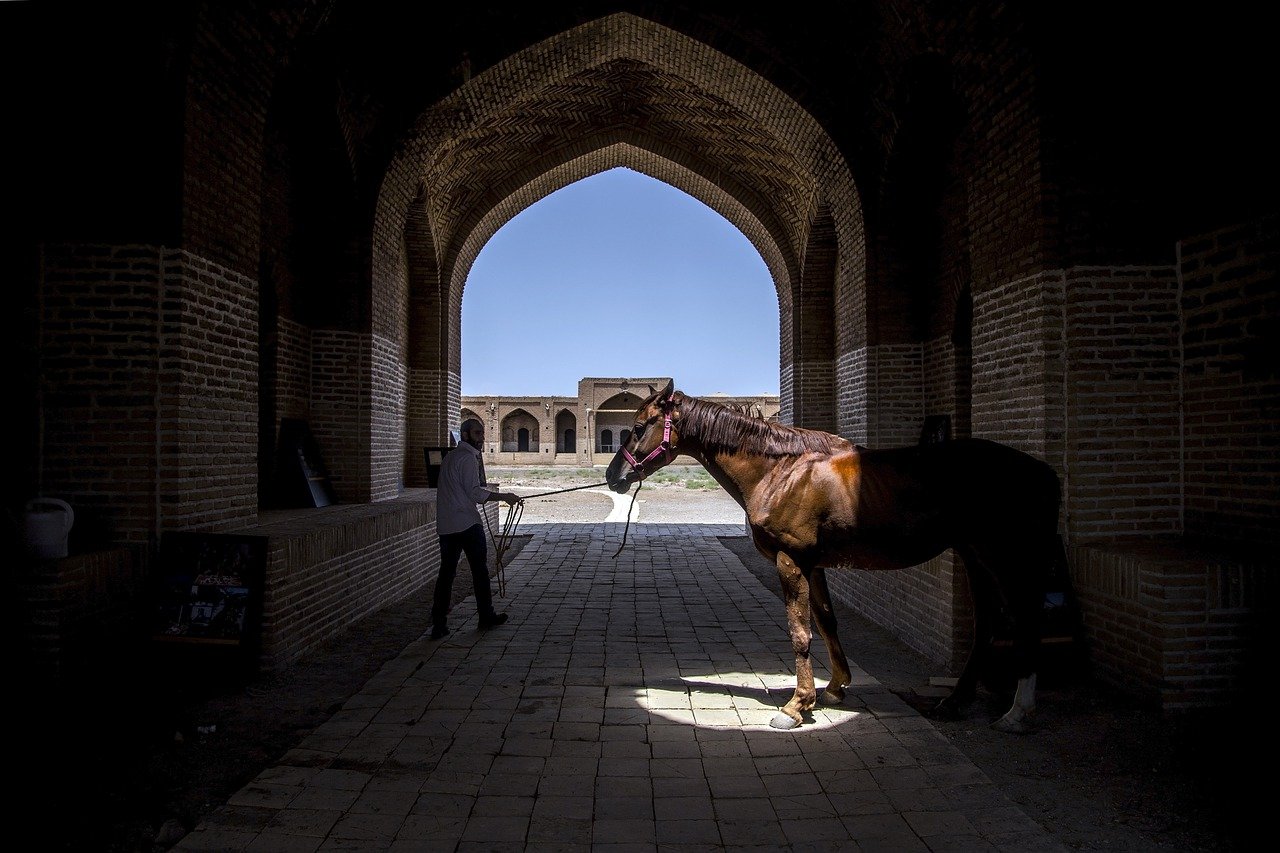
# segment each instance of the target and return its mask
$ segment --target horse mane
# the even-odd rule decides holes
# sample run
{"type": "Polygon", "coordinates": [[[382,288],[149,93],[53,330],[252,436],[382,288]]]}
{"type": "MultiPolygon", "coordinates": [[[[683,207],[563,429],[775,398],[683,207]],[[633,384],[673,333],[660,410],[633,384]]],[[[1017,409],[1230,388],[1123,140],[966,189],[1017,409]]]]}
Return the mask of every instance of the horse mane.
{"type": "Polygon", "coordinates": [[[798,455],[808,452],[830,452],[843,449],[844,439],[828,433],[782,425],[765,420],[762,413],[751,414],[749,407],[742,405],[728,405],[686,396],[680,408],[681,414],[680,431],[697,439],[708,452],[737,451],[766,456],[798,455]]]}

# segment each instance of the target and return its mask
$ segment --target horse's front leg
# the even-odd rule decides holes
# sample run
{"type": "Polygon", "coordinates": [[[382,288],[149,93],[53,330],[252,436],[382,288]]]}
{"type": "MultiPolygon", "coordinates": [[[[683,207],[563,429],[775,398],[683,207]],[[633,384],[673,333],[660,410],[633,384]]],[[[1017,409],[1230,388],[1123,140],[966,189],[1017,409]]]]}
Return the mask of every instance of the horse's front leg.
{"type": "Polygon", "coordinates": [[[819,631],[826,643],[832,674],[827,687],[821,696],[822,702],[830,704],[837,704],[844,700],[844,688],[848,686],[851,680],[851,673],[837,633],[837,621],[825,577],[825,569],[816,566],[810,571],[809,584],[812,608],[819,631]]]}
{"type": "Polygon", "coordinates": [[[771,721],[771,727],[782,729],[794,728],[802,722],[804,712],[812,710],[816,703],[816,693],[810,656],[810,643],[811,639],[809,585],[806,573],[785,553],[779,551],[776,561],[786,608],[789,632],[796,659],[796,688],[790,700],[771,721]]]}

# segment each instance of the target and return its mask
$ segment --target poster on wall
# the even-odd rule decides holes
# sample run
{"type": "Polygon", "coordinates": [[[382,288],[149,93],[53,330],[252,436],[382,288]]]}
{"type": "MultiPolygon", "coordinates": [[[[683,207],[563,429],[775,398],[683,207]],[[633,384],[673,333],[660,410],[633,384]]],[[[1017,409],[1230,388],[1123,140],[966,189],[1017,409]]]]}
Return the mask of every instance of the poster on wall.
{"type": "Polygon", "coordinates": [[[166,532],[162,538],[156,626],[153,636],[158,641],[241,647],[245,649],[256,647],[259,637],[267,548],[267,537],[189,532],[166,532]]]}

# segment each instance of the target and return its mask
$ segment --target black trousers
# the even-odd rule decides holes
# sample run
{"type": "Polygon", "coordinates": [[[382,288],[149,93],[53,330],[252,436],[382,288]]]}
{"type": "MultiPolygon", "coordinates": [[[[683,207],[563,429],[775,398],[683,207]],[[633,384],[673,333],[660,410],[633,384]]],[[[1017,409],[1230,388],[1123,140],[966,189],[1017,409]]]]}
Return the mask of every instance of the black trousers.
{"type": "Polygon", "coordinates": [[[487,549],[483,526],[478,523],[463,531],[439,536],[441,563],[435,587],[432,611],[432,623],[436,626],[446,626],[452,590],[460,554],[465,553],[471,570],[478,613],[483,620],[494,615],[487,561],[487,549]]]}

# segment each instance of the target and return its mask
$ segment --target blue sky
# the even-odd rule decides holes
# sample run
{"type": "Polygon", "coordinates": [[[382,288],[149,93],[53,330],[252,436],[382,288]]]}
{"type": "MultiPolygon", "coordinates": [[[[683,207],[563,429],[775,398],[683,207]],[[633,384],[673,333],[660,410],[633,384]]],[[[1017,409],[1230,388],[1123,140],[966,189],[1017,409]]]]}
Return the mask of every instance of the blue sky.
{"type": "Polygon", "coordinates": [[[723,217],[682,191],[633,171],[619,168],[579,181],[535,203],[504,225],[480,252],[465,284],[462,309],[462,394],[467,395],[576,395],[578,379],[588,376],[673,376],[678,388],[691,394],[776,395],[779,389],[777,295],[768,271],[755,248],[723,217]]]}

